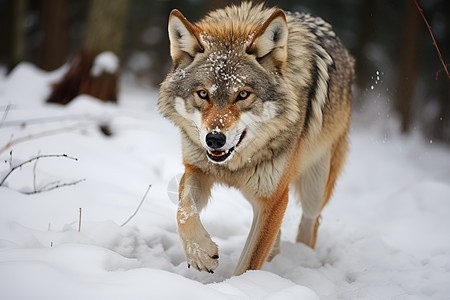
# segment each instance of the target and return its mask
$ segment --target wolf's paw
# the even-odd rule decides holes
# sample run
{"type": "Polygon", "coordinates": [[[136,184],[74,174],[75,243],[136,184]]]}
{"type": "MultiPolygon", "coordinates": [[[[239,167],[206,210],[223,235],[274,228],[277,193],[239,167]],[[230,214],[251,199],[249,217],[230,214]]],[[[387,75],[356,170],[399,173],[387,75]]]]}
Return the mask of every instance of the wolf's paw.
{"type": "Polygon", "coordinates": [[[218,266],[218,247],[209,237],[202,239],[202,241],[193,241],[189,240],[184,242],[185,255],[188,267],[192,267],[200,271],[206,271],[212,274],[218,266]]]}

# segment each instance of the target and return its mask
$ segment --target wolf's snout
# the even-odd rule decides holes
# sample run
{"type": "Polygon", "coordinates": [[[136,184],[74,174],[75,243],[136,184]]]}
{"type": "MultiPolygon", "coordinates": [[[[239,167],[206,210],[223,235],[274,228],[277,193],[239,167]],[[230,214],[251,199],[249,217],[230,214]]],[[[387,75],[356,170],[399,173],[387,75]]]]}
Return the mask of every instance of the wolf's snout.
{"type": "Polygon", "coordinates": [[[212,149],[216,150],[221,148],[225,145],[226,141],[226,137],[223,133],[219,132],[211,132],[213,133],[208,133],[206,136],[206,145],[212,149]]]}

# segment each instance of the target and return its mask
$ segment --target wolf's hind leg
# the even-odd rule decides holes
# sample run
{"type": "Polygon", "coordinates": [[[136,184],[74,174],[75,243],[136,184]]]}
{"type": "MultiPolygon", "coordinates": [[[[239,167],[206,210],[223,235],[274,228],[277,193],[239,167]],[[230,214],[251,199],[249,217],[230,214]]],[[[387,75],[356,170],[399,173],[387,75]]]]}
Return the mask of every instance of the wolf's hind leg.
{"type": "Polygon", "coordinates": [[[314,248],[316,241],[320,215],[322,209],[326,202],[325,198],[325,189],[329,173],[330,165],[330,154],[329,152],[324,155],[313,165],[295,182],[297,189],[300,189],[300,198],[303,212],[297,235],[296,241],[303,243],[313,248],[314,248]]]}
{"type": "Polygon", "coordinates": [[[301,191],[301,201],[303,213],[299,227],[296,241],[301,242],[313,248],[316,242],[318,229],[320,221],[320,213],[329,200],[333,191],[334,186],[343,166],[348,148],[348,144],[347,135],[345,134],[334,144],[330,151],[324,155],[306,172],[300,178],[300,180],[296,180],[296,188],[301,191]]]}
{"type": "Polygon", "coordinates": [[[200,173],[193,171],[186,167],[186,171],[181,180],[179,188],[179,198],[177,215],[178,231],[182,241],[185,252],[185,255],[188,267],[192,267],[200,271],[206,271],[211,273],[218,267],[218,246],[212,241],[210,236],[201,223],[199,215],[200,210],[205,206],[209,197],[212,183],[207,177],[200,173]]]}

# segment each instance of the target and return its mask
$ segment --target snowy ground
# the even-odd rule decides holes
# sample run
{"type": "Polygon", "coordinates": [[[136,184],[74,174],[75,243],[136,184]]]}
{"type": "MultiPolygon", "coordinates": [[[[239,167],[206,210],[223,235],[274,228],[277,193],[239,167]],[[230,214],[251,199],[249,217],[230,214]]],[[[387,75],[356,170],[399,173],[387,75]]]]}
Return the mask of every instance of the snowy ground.
{"type": "Polygon", "coordinates": [[[316,250],[294,242],[301,210],[294,202],[290,203],[282,228],[281,254],[259,271],[248,272],[242,276],[230,278],[243,246],[251,221],[251,208],[235,189],[216,188],[211,203],[202,215],[203,223],[220,248],[220,265],[214,274],[200,273],[185,266],[183,250],[176,231],[173,177],[183,172],[178,130],[159,116],[156,106],[157,92],[123,83],[120,105],[103,104],[87,96],[80,96],[67,107],[44,104],[44,99],[49,90],[48,86],[61,72],[45,73],[28,64],[21,64],[10,76],[0,75],[0,182],[9,169],[12,149],[12,165],[17,164],[39,154],[65,154],[76,157],[78,161],[62,158],[44,158],[14,171],[0,190],[0,299],[207,299],[346,299],[450,299],[450,153],[449,148],[417,136],[404,137],[396,133],[395,120],[386,117],[382,105],[375,104],[356,113],[351,133],[351,150],[345,172],[339,181],[332,200],[324,211],[316,250]],[[69,183],[85,178],[81,183],[31,195],[22,193],[38,190],[53,182],[69,183]],[[151,188],[145,202],[128,224],[121,226],[134,212],[150,183],[151,188]],[[98,125],[108,125],[114,135],[107,137],[101,133],[98,125]],[[6,149],[2,149],[7,143],[19,139],[17,143],[6,149]],[[79,208],[83,208],[79,233],[79,208]]]}

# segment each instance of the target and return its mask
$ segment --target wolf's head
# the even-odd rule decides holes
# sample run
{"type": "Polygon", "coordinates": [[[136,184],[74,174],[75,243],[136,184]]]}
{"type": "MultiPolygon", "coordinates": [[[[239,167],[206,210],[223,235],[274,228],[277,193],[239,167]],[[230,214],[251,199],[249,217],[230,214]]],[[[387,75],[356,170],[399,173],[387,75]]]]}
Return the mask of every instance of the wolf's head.
{"type": "Polygon", "coordinates": [[[262,5],[254,7],[245,3],[239,7],[231,7],[213,12],[197,24],[190,23],[178,10],[173,10],[170,15],[168,28],[170,41],[170,51],[173,62],[173,69],[161,85],[159,103],[160,111],[170,119],[196,144],[203,147],[209,160],[214,163],[229,162],[236,153],[245,153],[245,159],[250,158],[252,154],[265,145],[281,129],[283,122],[273,122],[275,118],[289,119],[295,109],[283,99],[292,98],[283,76],[287,58],[288,28],[283,10],[264,9],[262,5]]]}

